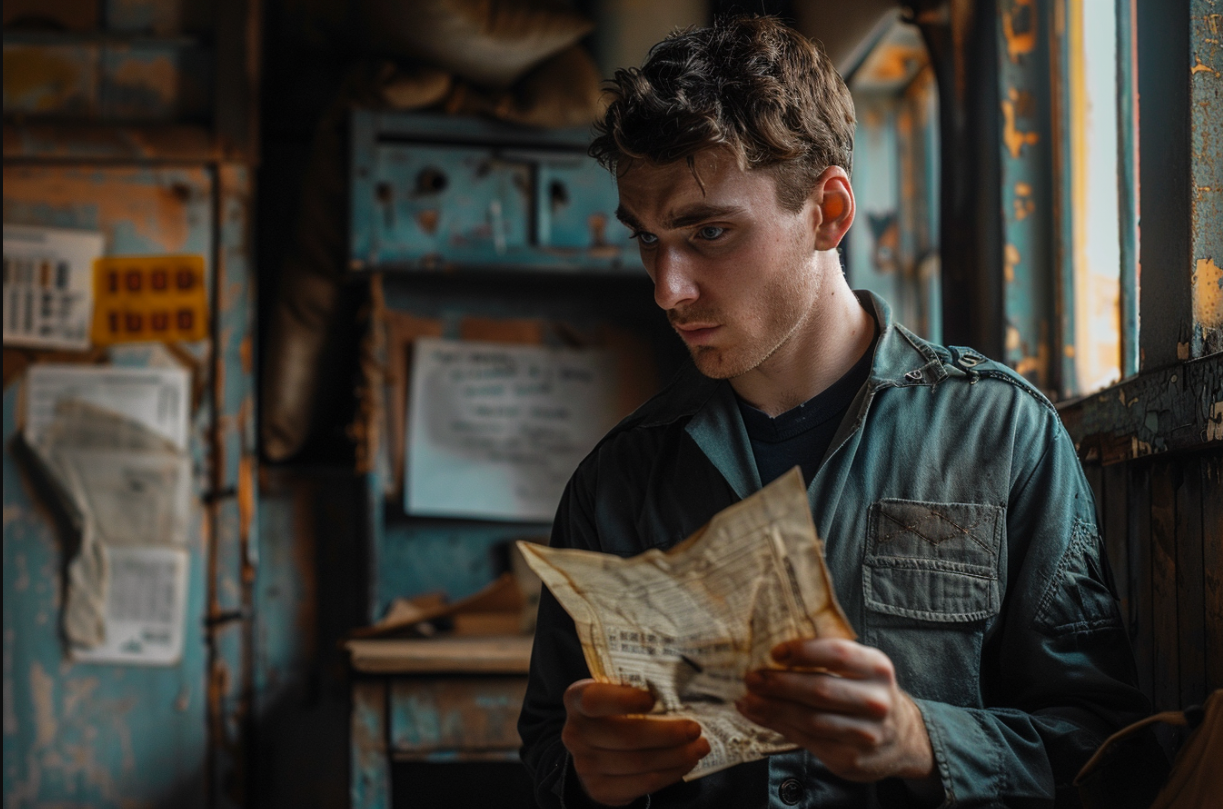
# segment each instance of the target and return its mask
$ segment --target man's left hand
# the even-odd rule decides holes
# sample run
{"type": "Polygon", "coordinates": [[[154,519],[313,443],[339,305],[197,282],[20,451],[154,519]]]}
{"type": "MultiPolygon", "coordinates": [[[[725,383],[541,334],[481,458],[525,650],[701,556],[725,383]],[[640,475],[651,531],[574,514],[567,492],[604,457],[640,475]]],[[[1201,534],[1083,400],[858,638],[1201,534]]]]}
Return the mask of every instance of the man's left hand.
{"type": "Polygon", "coordinates": [[[749,693],[735,704],[742,714],[757,724],[773,730],[817,756],[833,773],[848,780],[866,782],[891,777],[926,779],[934,776],[934,753],[918,706],[898,687],[892,662],[883,652],[845,639],[814,639],[786,642],[773,649],[772,656],[784,669],[763,669],[749,673],[745,679],[749,693]]]}

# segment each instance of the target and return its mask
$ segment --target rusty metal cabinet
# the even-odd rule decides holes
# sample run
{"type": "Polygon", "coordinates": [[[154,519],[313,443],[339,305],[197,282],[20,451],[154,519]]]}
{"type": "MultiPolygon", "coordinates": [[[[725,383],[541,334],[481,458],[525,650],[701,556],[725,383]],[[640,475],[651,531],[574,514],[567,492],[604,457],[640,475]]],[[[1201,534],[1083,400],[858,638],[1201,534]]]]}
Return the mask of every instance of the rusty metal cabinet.
{"type": "Polygon", "coordinates": [[[351,216],[350,268],[355,271],[470,271],[482,269],[497,272],[639,273],[641,268],[636,248],[615,219],[617,196],[614,179],[586,154],[590,133],[583,130],[537,130],[480,120],[433,115],[356,110],[351,117],[351,216]]]}
{"type": "MultiPolygon", "coordinates": [[[[447,116],[355,110],[350,121],[348,273],[355,279],[368,279],[382,316],[428,326],[436,336],[458,339],[500,339],[486,331],[491,323],[543,334],[543,344],[574,345],[605,328],[639,344],[661,377],[672,369],[682,351],[653,300],[636,246],[615,217],[618,195],[613,177],[586,154],[590,131],[548,131],[447,116]],[[472,337],[474,324],[485,328],[484,336],[472,337]]],[[[517,760],[516,720],[525,686],[526,650],[518,668],[476,675],[465,669],[490,664],[477,649],[472,658],[439,676],[399,669],[374,675],[354,658],[350,793],[353,807],[383,807],[407,799],[402,791],[439,772],[458,773],[458,762],[490,767],[517,760]],[[415,776],[391,777],[415,766],[415,776]]],[[[367,481],[368,536],[364,540],[369,578],[367,621],[377,620],[395,597],[445,589],[452,599],[468,595],[496,577],[495,549],[515,539],[547,535],[548,524],[408,516],[392,484],[403,458],[391,444],[404,438],[380,426],[357,433],[377,436],[377,445],[364,452],[371,468],[367,481]]],[[[383,333],[382,384],[406,385],[406,354],[385,347],[396,339],[389,326],[383,333]]],[[[526,780],[504,789],[498,801],[531,800],[526,780]]],[[[385,412],[370,417],[385,426],[385,412]]]]}
{"type": "MultiPolygon", "coordinates": [[[[515,726],[525,691],[531,644],[529,636],[491,639],[475,638],[352,641],[348,644],[354,672],[352,726],[354,772],[352,786],[353,806],[372,809],[391,806],[391,770],[395,762],[450,764],[469,762],[517,762],[520,742],[515,726]]],[[[500,793],[503,804],[530,801],[529,794],[506,789],[500,793]]],[[[399,785],[406,803],[417,785],[401,777],[399,785]]],[[[462,805],[467,787],[454,783],[454,805],[462,805]]]]}

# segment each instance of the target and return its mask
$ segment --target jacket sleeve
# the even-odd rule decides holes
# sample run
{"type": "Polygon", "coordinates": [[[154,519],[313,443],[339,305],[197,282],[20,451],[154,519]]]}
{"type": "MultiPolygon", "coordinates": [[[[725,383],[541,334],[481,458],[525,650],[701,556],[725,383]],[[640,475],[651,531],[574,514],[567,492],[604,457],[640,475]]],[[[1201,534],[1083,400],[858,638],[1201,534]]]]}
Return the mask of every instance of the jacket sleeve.
{"type": "Polygon", "coordinates": [[[1150,712],[1147,700],[1137,688],[1136,671],[1096,525],[1094,501],[1070,439],[1050,407],[1025,450],[1017,458],[1007,513],[1006,594],[999,619],[986,637],[981,674],[983,709],[968,708],[917,699],[931,740],[947,806],[1078,806],[1072,782],[1080,768],[1109,734],[1150,712]]]}
{"type": "MultiPolygon", "coordinates": [[[[533,780],[537,803],[543,809],[573,808],[583,805],[579,784],[569,782],[575,778],[570,757],[561,740],[566,714],[563,704],[564,692],[573,682],[590,676],[572,620],[545,586],[541,594],[527,691],[517,727],[522,740],[521,757],[533,780]]],[[[551,546],[598,548],[597,535],[585,505],[586,495],[576,473],[566,489],[553,524],[551,546]]]]}

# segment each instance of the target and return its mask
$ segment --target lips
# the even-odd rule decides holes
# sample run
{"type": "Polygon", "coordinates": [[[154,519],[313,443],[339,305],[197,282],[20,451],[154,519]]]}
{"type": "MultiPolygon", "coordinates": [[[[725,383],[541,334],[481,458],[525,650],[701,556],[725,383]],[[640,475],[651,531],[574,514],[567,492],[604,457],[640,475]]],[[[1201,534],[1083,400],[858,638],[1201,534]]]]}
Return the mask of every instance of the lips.
{"type": "Polygon", "coordinates": [[[673,323],[674,327],[684,341],[690,344],[703,344],[709,341],[720,327],[718,324],[694,322],[695,323],[673,323]]]}

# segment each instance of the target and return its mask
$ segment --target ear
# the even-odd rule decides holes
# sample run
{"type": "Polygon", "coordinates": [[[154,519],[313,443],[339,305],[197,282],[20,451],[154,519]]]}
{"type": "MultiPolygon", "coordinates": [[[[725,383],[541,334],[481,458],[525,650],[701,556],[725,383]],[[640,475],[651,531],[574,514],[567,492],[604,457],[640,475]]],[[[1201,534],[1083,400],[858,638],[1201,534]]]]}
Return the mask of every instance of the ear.
{"type": "Polygon", "coordinates": [[[838,166],[830,166],[822,172],[812,191],[811,199],[814,203],[812,213],[815,232],[815,249],[819,251],[831,250],[837,248],[853,222],[856,210],[853,193],[849,178],[844,169],[838,166]]]}

